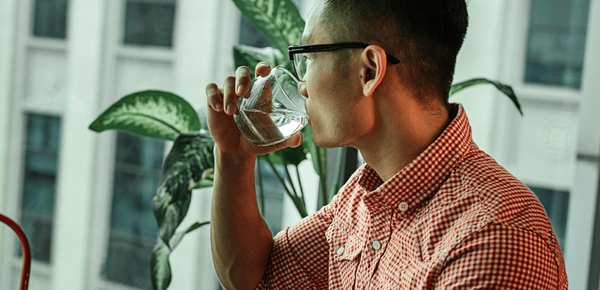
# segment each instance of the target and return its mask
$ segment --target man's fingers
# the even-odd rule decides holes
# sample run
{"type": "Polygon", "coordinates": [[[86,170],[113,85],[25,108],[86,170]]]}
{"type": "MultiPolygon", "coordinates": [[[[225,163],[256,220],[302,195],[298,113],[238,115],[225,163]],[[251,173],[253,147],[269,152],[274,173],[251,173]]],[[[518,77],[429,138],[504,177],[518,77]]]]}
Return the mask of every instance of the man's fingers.
{"type": "Polygon", "coordinates": [[[301,145],[303,141],[303,135],[300,133],[298,133],[293,136],[289,138],[286,142],[289,147],[295,148],[301,145]]]}
{"type": "Polygon", "coordinates": [[[265,62],[261,62],[257,64],[255,71],[255,75],[258,76],[259,76],[265,73],[265,72],[269,72],[271,69],[269,65],[265,62]]]}
{"type": "Polygon", "coordinates": [[[223,86],[224,96],[224,107],[225,111],[228,115],[232,115],[235,113],[236,109],[236,105],[238,97],[234,89],[236,78],[232,76],[226,78],[223,86]]]}
{"type": "Polygon", "coordinates": [[[244,96],[247,92],[249,85],[251,81],[251,76],[250,69],[245,66],[241,66],[237,68],[236,73],[236,84],[235,82],[236,94],[239,96],[244,96]]]}
{"type": "Polygon", "coordinates": [[[224,107],[223,104],[222,93],[219,89],[217,85],[213,83],[207,85],[206,89],[207,101],[209,106],[214,110],[218,112],[222,111],[224,107]]]}

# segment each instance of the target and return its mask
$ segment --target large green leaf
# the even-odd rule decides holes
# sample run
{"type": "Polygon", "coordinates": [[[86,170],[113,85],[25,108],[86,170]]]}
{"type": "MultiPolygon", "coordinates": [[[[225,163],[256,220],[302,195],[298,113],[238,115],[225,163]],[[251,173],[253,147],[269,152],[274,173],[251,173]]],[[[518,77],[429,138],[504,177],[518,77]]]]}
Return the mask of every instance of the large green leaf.
{"type": "Polygon", "coordinates": [[[282,66],[292,72],[293,72],[293,67],[291,61],[286,57],[284,57],[280,51],[271,47],[259,48],[241,45],[236,45],[233,49],[233,53],[234,65],[236,68],[240,66],[247,66],[251,71],[251,76],[254,80],[254,69],[259,62],[267,62],[271,67],[282,66]]]}
{"type": "Polygon", "coordinates": [[[299,43],[305,24],[294,4],[289,0],[233,0],[236,5],[252,24],[256,27],[286,56],[288,51],[288,46],[299,43]]]}
{"type": "Polygon", "coordinates": [[[204,222],[202,223],[196,222],[185,231],[176,233],[169,242],[169,245],[165,244],[162,239],[159,238],[153,250],[151,257],[151,277],[153,288],[156,290],[165,290],[169,285],[172,277],[170,264],[169,260],[169,256],[181,241],[184,235],[192,231],[210,223],[211,222],[204,222]]]}
{"type": "Polygon", "coordinates": [[[523,114],[522,109],[517,97],[512,88],[512,87],[501,83],[497,81],[493,81],[488,79],[482,78],[476,78],[452,85],[449,95],[451,96],[460,91],[466,88],[471,87],[476,85],[487,84],[492,84],[500,91],[510,98],[522,116],[523,114]]]}
{"type": "Polygon", "coordinates": [[[135,93],[125,96],[102,113],[88,128],[99,133],[105,130],[119,130],[129,132],[141,136],[174,141],[180,133],[184,132],[197,131],[201,129],[201,125],[197,114],[190,104],[180,97],[168,92],[150,90],[135,93]]]}
{"type": "Polygon", "coordinates": [[[308,149],[305,146],[306,141],[302,145],[295,148],[288,147],[271,153],[269,153],[269,159],[275,164],[284,164],[284,160],[289,165],[293,165],[297,166],[303,161],[307,159],[306,154],[308,153],[308,149]]]}
{"type": "Polygon", "coordinates": [[[208,133],[202,132],[196,132],[192,133],[183,133],[177,138],[163,165],[162,174],[157,193],[153,199],[152,206],[158,224],[160,237],[165,243],[169,243],[177,228],[187,213],[191,198],[191,191],[201,183],[202,179],[207,177],[206,172],[212,171],[214,160],[213,150],[214,142],[208,133]]]}
{"type": "Polygon", "coordinates": [[[155,246],[151,255],[151,278],[153,289],[158,290],[165,290],[169,285],[172,277],[170,264],[168,260],[171,250],[159,237],[157,244],[155,246]]]}
{"type": "MultiPolygon", "coordinates": [[[[253,71],[257,64],[261,62],[265,62],[272,66],[275,66],[281,63],[286,62],[281,52],[274,48],[270,47],[258,48],[249,46],[241,45],[235,45],[233,48],[233,55],[234,65],[236,68],[240,66],[245,66],[249,67],[253,71]]],[[[254,73],[252,77],[254,78],[254,73]]]]}

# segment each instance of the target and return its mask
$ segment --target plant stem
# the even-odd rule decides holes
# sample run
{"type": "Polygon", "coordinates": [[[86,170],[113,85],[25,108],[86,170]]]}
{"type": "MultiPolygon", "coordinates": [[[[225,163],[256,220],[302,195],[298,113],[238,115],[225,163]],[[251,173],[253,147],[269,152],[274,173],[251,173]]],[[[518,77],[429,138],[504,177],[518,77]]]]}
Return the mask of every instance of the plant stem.
{"type": "Polygon", "coordinates": [[[260,202],[261,208],[260,206],[261,212],[261,216],[263,216],[264,218],[265,210],[265,202],[263,186],[262,173],[260,162],[260,160],[257,160],[257,172],[259,183],[260,202]]]}
{"type": "Polygon", "coordinates": [[[286,174],[286,176],[294,193],[296,197],[300,197],[299,196],[294,185],[290,175],[287,165],[288,167],[288,164],[285,158],[281,154],[281,158],[283,162],[284,167],[286,174]]]}
{"type": "Polygon", "coordinates": [[[337,192],[339,187],[339,181],[341,176],[342,166],[344,155],[346,151],[344,147],[340,147],[339,150],[338,158],[338,162],[336,171],[336,175],[333,186],[331,190],[330,196],[332,200],[334,196],[337,192]]]}
{"type": "Polygon", "coordinates": [[[328,201],[327,194],[327,187],[326,183],[327,181],[327,177],[326,170],[327,172],[326,160],[323,160],[323,158],[326,158],[326,149],[324,148],[317,147],[317,152],[318,152],[317,156],[318,162],[320,169],[319,175],[320,179],[320,187],[322,203],[322,207],[328,204],[327,199],[328,201]],[[320,154],[323,153],[325,154],[320,154]],[[325,156],[320,156],[323,155],[325,156]]]}
{"type": "Polygon", "coordinates": [[[302,187],[300,176],[297,164],[295,167],[297,175],[299,185],[301,193],[301,194],[300,198],[303,205],[306,210],[306,203],[303,190],[302,187]]]}
{"type": "Polygon", "coordinates": [[[287,195],[291,198],[295,205],[298,211],[302,218],[306,217],[307,213],[305,207],[300,203],[299,198],[292,195],[292,194],[285,183],[284,179],[280,176],[273,164],[267,156],[267,161],[276,176],[279,180],[283,187],[287,195]]]}
{"type": "MultiPolygon", "coordinates": [[[[289,165],[283,154],[280,155],[280,156],[282,160],[286,174],[287,178],[294,193],[298,200],[298,201],[302,206],[304,212],[306,212],[306,206],[305,202],[304,197],[299,195],[294,184],[289,171],[288,166],[289,165]]],[[[297,181],[300,183],[300,180],[297,181]]]]}
{"type": "Polygon", "coordinates": [[[298,182],[301,194],[301,198],[304,200],[304,194],[302,185],[300,177],[298,165],[295,165],[295,168],[297,175],[298,182]]]}

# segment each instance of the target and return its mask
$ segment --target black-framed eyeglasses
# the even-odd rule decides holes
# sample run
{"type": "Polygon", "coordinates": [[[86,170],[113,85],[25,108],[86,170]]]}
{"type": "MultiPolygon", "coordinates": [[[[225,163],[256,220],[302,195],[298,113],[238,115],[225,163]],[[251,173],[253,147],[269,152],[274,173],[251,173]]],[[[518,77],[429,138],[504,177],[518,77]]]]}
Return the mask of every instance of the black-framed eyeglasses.
{"type": "MultiPolygon", "coordinates": [[[[329,44],[307,45],[293,45],[288,47],[290,60],[293,62],[294,69],[300,81],[305,81],[304,78],[307,70],[308,62],[307,64],[308,59],[305,53],[323,52],[330,51],[347,48],[365,48],[369,46],[369,44],[361,43],[337,43],[335,44],[329,44]]],[[[398,59],[386,53],[387,59],[391,64],[397,64],[401,62],[398,59]]]]}

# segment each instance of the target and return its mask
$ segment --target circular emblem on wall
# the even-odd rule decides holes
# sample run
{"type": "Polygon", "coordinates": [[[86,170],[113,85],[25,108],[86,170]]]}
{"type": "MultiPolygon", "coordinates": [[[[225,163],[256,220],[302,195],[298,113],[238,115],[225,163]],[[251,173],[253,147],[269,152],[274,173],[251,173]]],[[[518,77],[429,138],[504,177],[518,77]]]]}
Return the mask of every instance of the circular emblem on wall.
{"type": "Polygon", "coordinates": [[[577,128],[576,123],[571,117],[563,115],[559,115],[555,116],[550,116],[543,119],[537,129],[536,143],[537,151],[541,156],[550,161],[564,161],[575,156],[576,152],[576,140],[577,128]]]}

